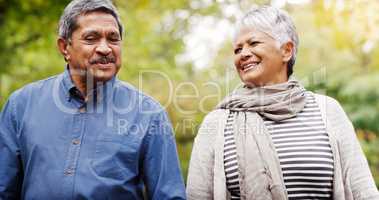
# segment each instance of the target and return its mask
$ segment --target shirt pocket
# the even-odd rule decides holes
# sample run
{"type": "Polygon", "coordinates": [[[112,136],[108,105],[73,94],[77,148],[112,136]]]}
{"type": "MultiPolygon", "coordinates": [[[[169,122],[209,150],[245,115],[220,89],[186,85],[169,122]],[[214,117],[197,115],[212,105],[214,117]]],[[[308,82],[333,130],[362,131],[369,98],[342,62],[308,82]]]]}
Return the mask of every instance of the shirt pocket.
{"type": "Polygon", "coordinates": [[[91,166],[96,174],[97,176],[119,180],[123,180],[130,179],[138,175],[138,160],[139,155],[140,143],[137,135],[119,134],[111,130],[106,130],[99,133],[96,139],[94,150],[91,161],[91,166]]]}

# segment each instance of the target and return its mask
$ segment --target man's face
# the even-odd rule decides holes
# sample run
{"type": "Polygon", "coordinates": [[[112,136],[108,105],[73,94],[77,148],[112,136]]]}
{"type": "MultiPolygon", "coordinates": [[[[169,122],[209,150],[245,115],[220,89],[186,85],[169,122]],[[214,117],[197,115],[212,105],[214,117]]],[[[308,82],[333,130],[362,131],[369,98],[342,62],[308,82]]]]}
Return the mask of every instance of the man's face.
{"type": "Polygon", "coordinates": [[[104,82],[109,80],[117,74],[121,66],[121,37],[116,19],[112,15],[102,12],[92,12],[84,15],[80,15],[77,19],[77,28],[72,34],[70,42],[66,41],[66,59],[69,65],[70,69],[74,73],[80,72],[81,73],[85,72],[85,77],[89,76],[93,78],[95,82],[104,82]]]}

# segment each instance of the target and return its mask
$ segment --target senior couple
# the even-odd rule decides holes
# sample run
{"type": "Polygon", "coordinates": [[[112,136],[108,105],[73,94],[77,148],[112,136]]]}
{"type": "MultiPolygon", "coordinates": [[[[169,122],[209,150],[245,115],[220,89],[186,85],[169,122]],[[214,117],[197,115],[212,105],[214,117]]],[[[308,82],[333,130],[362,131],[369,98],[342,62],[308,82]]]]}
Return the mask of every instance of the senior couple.
{"type": "Polygon", "coordinates": [[[245,14],[238,24],[233,48],[236,71],[244,84],[223,100],[204,120],[194,142],[186,189],[182,180],[172,129],[166,113],[157,102],[115,77],[121,66],[121,52],[123,27],[116,9],[109,0],[74,0],[65,8],[59,24],[58,48],[67,63],[66,68],[62,74],[29,84],[13,93],[9,98],[0,115],[0,200],[23,199],[49,200],[54,199],[191,199],[195,200],[210,199],[220,200],[233,199],[261,200],[312,199],[363,200],[379,199],[378,192],[351,123],[341,107],[334,99],[307,91],[292,75],[298,46],[298,37],[292,20],[284,11],[271,7],[265,6],[254,9],[245,14]],[[132,126],[120,133],[116,123],[121,120],[132,126]],[[127,112],[120,112],[115,108],[132,108],[127,112]],[[136,130],[132,127],[143,127],[136,130]]]}

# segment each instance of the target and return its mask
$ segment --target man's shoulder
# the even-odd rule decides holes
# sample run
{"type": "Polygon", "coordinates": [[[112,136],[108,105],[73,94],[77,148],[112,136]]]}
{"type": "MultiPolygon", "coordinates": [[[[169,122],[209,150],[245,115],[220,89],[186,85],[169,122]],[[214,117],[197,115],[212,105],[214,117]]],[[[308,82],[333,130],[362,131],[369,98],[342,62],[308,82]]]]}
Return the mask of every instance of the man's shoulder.
{"type": "Polygon", "coordinates": [[[117,95],[121,96],[120,99],[127,98],[129,103],[132,102],[138,103],[142,108],[143,109],[153,110],[159,112],[164,110],[163,106],[155,99],[149,95],[146,94],[140,90],[129,83],[118,79],[116,79],[115,83],[115,87],[117,91],[117,95]]]}
{"type": "Polygon", "coordinates": [[[39,97],[44,93],[48,93],[50,92],[46,92],[47,87],[52,88],[59,75],[55,75],[50,77],[32,82],[25,85],[15,91],[10,95],[9,100],[17,101],[18,102],[22,102],[33,96],[39,96],[39,97]]]}

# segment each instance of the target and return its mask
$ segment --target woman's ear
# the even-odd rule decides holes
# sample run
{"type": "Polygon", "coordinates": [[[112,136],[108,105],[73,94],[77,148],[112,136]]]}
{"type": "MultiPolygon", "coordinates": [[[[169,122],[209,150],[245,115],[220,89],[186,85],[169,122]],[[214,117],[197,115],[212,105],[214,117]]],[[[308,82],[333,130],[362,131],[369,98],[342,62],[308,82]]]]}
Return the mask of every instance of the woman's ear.
{"type": "Polygon", "coordinates": [[[65,61],[66,61],[70,60],[70,56],[67,49],[68,47],[68,41],[63,38],[59,37],[57,40],[57,45],[59,50],[64,57],[65,61]]]}
{"type": "Polygon", "coordinates": [[[285,43],[281,46],[281,50],[283,58],[283,62],[289,62],[289,61],[291,58],[293,54],[294,50],[295,46],[294,48],[294,43],[291,41],[285,43]]]}

